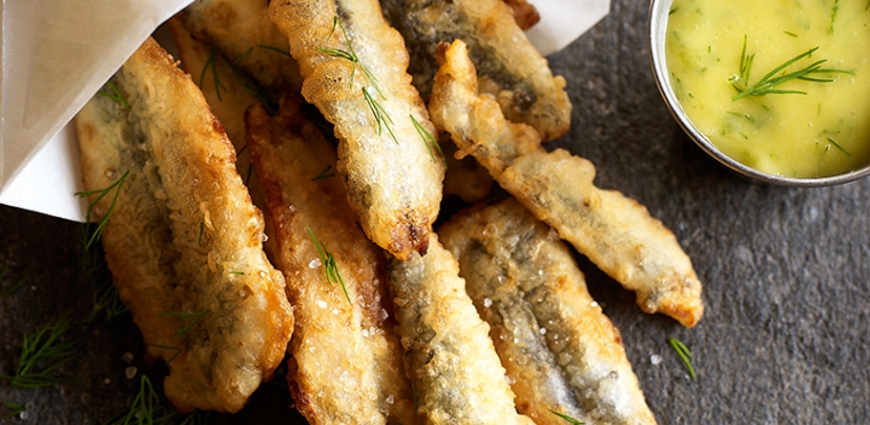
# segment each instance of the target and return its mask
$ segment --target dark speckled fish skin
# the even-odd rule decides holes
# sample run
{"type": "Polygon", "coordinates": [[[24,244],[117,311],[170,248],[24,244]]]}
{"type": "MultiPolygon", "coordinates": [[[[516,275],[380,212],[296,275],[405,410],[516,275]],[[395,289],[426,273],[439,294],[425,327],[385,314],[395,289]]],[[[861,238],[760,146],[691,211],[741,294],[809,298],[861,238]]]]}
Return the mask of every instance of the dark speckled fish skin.
{"type": "Polygon", "coordinates": [[[439,229],[444,245],[460,262],[460,274],[466,281],[466,288],[481,316],[491,327],[491,336],[512,383],[518,410],[540,424],[565,424],[563,419],[551,413],[551,408],[588,424],[656,424],[655,419],[648,407],[624,351],[619,333],[586,290],[585,281],[568,248],[549,227],[536,219],[513,198],[497,205],[461,213],[439,229]]]}
{"type": "Polygon", "coordinates": [[[481,91],[493,95],[498,101],[506,117],[513,122],[524,122],[534,127],[541,135],[543,140],[551,140],[564,134],[569,129],[571,104],[564,90],[565,80],[559,76],[553,77],[546,61],[531,44],[515,22],[510,8],[498,0],[380,0],[384,13],[391,25],[401,33],[412,59],[408,71],[414,76],[414,84],[425,99],[431,91],[433,78],[438,69],[437,50],[439,42],[450,42],[460,38],[468,45],[469,54],[479,73],[481,91]]]}

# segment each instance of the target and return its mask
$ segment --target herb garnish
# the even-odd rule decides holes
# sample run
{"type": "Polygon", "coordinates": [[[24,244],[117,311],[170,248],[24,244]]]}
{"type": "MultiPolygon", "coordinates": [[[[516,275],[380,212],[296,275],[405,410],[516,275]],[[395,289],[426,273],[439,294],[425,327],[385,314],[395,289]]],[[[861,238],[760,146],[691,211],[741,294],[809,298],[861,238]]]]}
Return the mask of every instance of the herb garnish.
{"type": "Polygon", "coordinates": [[[147,376],[143,375],[141,377],[139,391],[134,399],[129,411],[125,413],[119,413],[108,421],[103,425],[130,425],[135,424],[146,425],[163,425],[171,423],[176,414],[173,412],[164,412],[163,404],[160,398],[153,388],[152,384],[147,376]]]}
{"type": "Polygon", "coordinates": [[[851,157],[852,155],[848,152],[830,137],[826,137],[826,138],[830,144],[831,144],[843,153],[848,156],[851,157]]]}
{"type": "Polygon", "coordinates": [[[679,340],[675,338],[668,338],[668,342],[673,348],[677,353],[682,360],[686,367],[692,379],[696,379],[696,374],[693,367],[691,363],[691,353],[684,343],[679,340]]]}
{"type": "Polygon", "coordinates": [[[311,181],[318,181],[333,177],[336,175],[335,172],[330,172],[331,168],[332,170],[332,165],[330,164],[331,165],[327,165],[325,169],[321,171],[318,175],[311,179],[311,181]]]}
{"type": "Polygon", "coordinates": [[[4,413],[3,418],[7,418],[19,415],[26,410],[26,406],[15,403],[8,402],[4,402],[3,405],[9,412],[4,413]]]}
{"type": "Polygon", "coordinates": [[[325,269],[326,280],[331,285],[337,282],[340,284],[349,303],[352,305],[352,302],[345,284],[340,274],[334,257],[320,241],[316,238],[311,229],[310,226],[306,226],[306,229],[315,246],[319,257],[325,269]]]}
{"type": "Polygon", "coordinates": [[[184,326],[180,329],[175,331],[176,339],[182,335],[195,325],[205,315],[210,313],[210,310],[204,310],[206,311],[194,312],[171,312],[163,313],[156,315],[159,317],[177,317],[183,321],[192,317],[195,319],[184,326]]]}
{"type": "Polygon", "coordinates": [[[419,123],[414,116],[409,114],[412,121],[416,130],[423,140],[426,145],[432,159],[433,163],[437,162],[435,158],[434,152],[431,146],[434,145],[444,160],[445,168],[447,167],[447,162],[446,157],[444,153],[439,144],[431,134],[419,123]]]}
{"type": "Polygon", "coordinates": [[[129,169],[116,181],[104,189],[81,192],[74,193],[76,196],[83,197],[89,196],[95,194],[100,194],[95,200],[88,205],[86,217],[90,225],[91,213],[98,202],[114,189],[115,194],[109,207],[104,215],[100,220],[97,227],[90,236],[85,244],[84,248],[89,249],[95,240],[99,239],[112,213],[121,190],[121,186],[129,173],[129,169]]]}
{"type": "Polygon", "coordinates": [[[391,127],[393,124],[393,120],[376,99],[369,94],[366,88],[362,89],[365,100],[373,114],[377,123],[379,136],[382,132],[382,128],[385,127],[396,144],[398,144],[398,141],[391,127]]]}
{"type": "Polygon", "coordinates": [[[181,347],[152,344],[148,344],[149,346],[157,348],[169,350],[174,351],[174,353],[166,362],[167,365],[179,355],[181,351],[181,347]]]}
{"type": "Polygon", "coordinates": [[[232,64],[235,65],[242,61],[245,58],[252,53],[254,47],[250,47],[247,51],[232,61],[232,64]]]}
{"type": "MultiPolygon", "coordinates": [[[[7,297],[15,292],[27,283],[30,279],[35,269],[30,268],[21,279],[10,287],[4,290],[0,291],[0,298],[7,297]]],[[[4,266],[2,270],[0,270],[0,282],[1,282],[7,271],[8,266],[4,266]]]]}
{"type": "Polygon", "coordinates": [[[111,81],[107,81],[105,86],[108,86],[112,93],[110,93],[99,91],[95,94],[111,99],[123,105],[128,109],[132,109],[131,105],[127,101],[120,92],[116,84],[111,81]]]}
{"type": "Polygon", "coordinates": [[[291,54],[287,51],[272,46],[260,44],[256,46],[264,49],[273,51],[289,57],[291,57],[291,54]]]}
{"type": "Polygon", "coordinates": [[[585,425],[585,422],[580,422],[579,420],[572,418],[573,417],[561,413],[548,408],[549,411],[559,417],[572,424],[573,425],[585,425]]]}
{"type": "Polygon", "coordinates": [[[361,69],[369,82],[375,89],[382,99],[386,99],[379,87],[377,78],[362,64],[354,49],[350,39],[339,18],[335,15],[333,18],[333,26],[326,40],[328,42],[334,34],[336,27],[340,29],[343,35],[349,51],[335,48],[319,48],[315,49],[336,58],[341,58],[350,61],[353,66],[350,79],[350,85],[352,86],[357,64],[361,69]]]}
{"type": "Polygon", "coordinates": [[[19,363],[14,376],[0,375],[0,379],[8,380],[13,386],[24,388],[36,388],[50,385],[62,381],[51,373],[82,353],[78,346],[78,340],[73,340],[65,342],[60,341],[61,337],[71,329],[72,323],[68,317],[64,316],[49,323],[42,328],[32,333],[24,335],[19,363]],[[40,365],[44,366],[38,370],[40,365]]]}
{"type": "Polygon", "coordinates": [[[834,31],[834,25],[835,21],[838,11],[838,6],[839,0],[834,0],[834,4],[832,10],[830,27],[828,33],[833,35],[834,31]]]}
{"type": "Polygon", "coordinates": [[[838,73],[854,75],[854,72],[836,69],[822,68],[821,66],[827,59],[818,60],[799,70],[773,78],[778,73],[798,61],[813,54],[819,47],[813,48],[790,59],[768,73],[752,86],[747,86],[755,54],[747,55],[747,37],[745,36],[740,62],[739,74],[729,77],[729,81],[738,93],[732,98],[732,102],[748,96],[761,96],[769,94],[806,94],[806,92],[797,90],[782,90],[774,88],[782,84],[796,79],[801,80],[820,83],[834,82],[833,78],[826,78],[810,77],[815,74],[831,74],[838,73]],[[742,81],[743,87],[738,86],[742,81]]]}
{"type": "Polygon", "coordinates": [[[204,221],[201,221],[199,227],[199,233],[197,242],[197,246],[201,246],[202,239],[204,234],[204,221]]]}
{"type": "Polygon", "coordinates": [[[212,72],[211,72],[213,79],[216,93],[218,100],[222,102],[222,97],[220,91],[222,87],[226,92],[226,88],[220,80],[218,76],[216,63],[215,56],[215,50],[216,49],[212,48],[209,58],[204,66],[200,75],[199,84],[199,88],[202,89],[204,82],[204,78],[207,70],[211,68],[212,72]]]}

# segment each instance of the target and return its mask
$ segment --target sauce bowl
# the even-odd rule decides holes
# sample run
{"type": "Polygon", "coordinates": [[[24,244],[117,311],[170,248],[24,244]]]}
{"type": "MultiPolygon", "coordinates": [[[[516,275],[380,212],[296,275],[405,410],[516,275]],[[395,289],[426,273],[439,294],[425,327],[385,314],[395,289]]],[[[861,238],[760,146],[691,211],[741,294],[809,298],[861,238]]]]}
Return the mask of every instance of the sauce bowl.
{"type": "Polygon", "coordinates": [[[731,170],[749,178],[772,184],[789,186],[806,187],[831,186],[846,183],[870,175],[870,163],[862,165],[861,167],[831,176],[806,178],[787,177],[763,172],[750,167],[730,157],[722,152],[711,142],[709,138],[694,125],[686,113],[677,97],[670,81],[665,52],[666,38],[669,16],[673,0],[651,0],[649,16],[649,32],[650,54],[651,63],[658,89],[673,116],[681,127],[700,148],[731,170]]]}

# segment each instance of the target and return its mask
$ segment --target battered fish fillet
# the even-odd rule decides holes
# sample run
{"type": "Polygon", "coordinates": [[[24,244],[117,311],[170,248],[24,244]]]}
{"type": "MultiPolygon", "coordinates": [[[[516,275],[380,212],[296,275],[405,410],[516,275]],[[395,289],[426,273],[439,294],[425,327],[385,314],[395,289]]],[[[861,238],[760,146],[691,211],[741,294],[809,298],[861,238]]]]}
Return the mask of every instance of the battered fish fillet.
{"type": "Polygon", "coordinates": [[[535,7],[527,2],[526,0],[503,0],[511,9],[515,21],[520,28],[525,31],[532,27],[540,21],[540,16],[535,7]]]}
{"type": "Polygon", "coordinates": [[[396,324],[387,312],[393,309],[388,295],[383,251],[370,242],[356,225],[356,214],[348,208],[346,189],[334,170],[337,154],[316,126],[303,118],[299,110],[300,99],[283,101],[277,116],[273,118],[259,105],[251,108],[247,114],[248,143],[256,171],[266,190],[266,217],[275,233],[269,236],[276,244],[276,251],[269,253],[287,279],[288,294],[296,313],[296,327],[291,344],[291,358],[288,377],[296,408],[313,424],[413,424],[413,402],[410,383],[404,374],[400,341],[394,331],[396,324]],[[322,261],[312,235],[323,245],[323,255],[332,254],[341,282],[328,282],[324,268],[330,266],[322,261]]]}
{"type": "Polygon", "coordinates": [[[540,145],[540,138],[530,126],[506,122],[493,98],[478,93],[474,67],[468,58],[464,43],[457,41],[445,52],[443,66],[437,74],[429,109],[436,124],[450,133],[459,148],[458,156],[471,155],[487,168],[498,183],[512,194],[538,218],[558,230],[559,234],[600,268],[628,289],[636,292],[638,305],[647,313],[661,312],[674,318],[687,327],[693,327],[702,317],[701,285],[686,254],[682,251],[673,234],[658,220],[651,217],[645,207],[616,191],[600,190],[592,184],[596,170],[590,162],[561,149],[548,153],[540,145]]]}
{"type": "Polygon", "coordinates": [[[297,92],[301,89],[302,80],[298,66],[287,50],[288,41],[271,21],[268,14],[269,0],[196,0],[179,14],[186,27],[194,37],[217,47],[220,52],[237,66],[255,79],[259,85],[274,93],[297,92]]]}
{"type": "Polygon", "coordinates": [[[656,424],[655,419],[648,407],[625,353],[619,333],[587,291],[584,278],[566,244],[550,233],[550,228],[538,220],[513,198],[499,204],[455,216],[439,230],[444,246],[459,260],[461,276],[466,280],[466,288],[481,316],[491,327],[490,334],[512,384],[519,412],[528,415],[539,425],[564,425],[566,421],[550,411],[556,411],[588,424],[656,424]]]}
{"type": "Polygon", "coordinates": [[[298,61],[304,80],[302,93],[307,101],[317,106],[326,118],[335,125],[335,134],[339,140],[337,168],[346,182],[351,206],[360,217],[361,226],[370,239],[400,259],[407,260],[412,252],[425,253],[433,223],[439,211],[444,173],[443,160],[433,161],[428,140],[414,123],[437,140],[438,136],[428,117],[428,113],[407,73],[408,59],[401,36],[386,23],[376,0],[271,0],[270,11],[273,20],[290,41],[291,52],[298,61]]]}
{"type": "MultiPolygon", "coordinates": [[[[270,265],[262,249],[263,223],[261,212],[254,207],[234,166],[235,154],[219,122],[212,116],[202,95],[187,75],[174,66],[174,60],[149,38],[110,80],[119,94],[118,100],[96,95],[76,117],[85,189],[100,190],[124,178],[112,210],[113,191],[96,205],[92,219],[97,220],[112,211],[102,236],[106,259],[123,302],[128,305],[144,339],[150,357],[165,360],[170,371],[164,382],[165,395],[181,412],[197,409],[237,412],[263,380],[268,380],[283,357],[293,328],[292,310],[286,298],[284,277],[270,265]]],[[[114,95],[111,86],[102,90],[114,95]]]]}
{"type": "Polygon", "coordinates": [[[439,143],[443,150],[447,163],[447,169],[445,175],[443,193],[444,197],[456,196],[468,203],[474,203],[485,199],[491,192],[493,180],[488,171],[483,167],[472,157],[465,157],[459,160],[455,156],[457,149],[449,134],[443,133],[440,138],[439,143]]]}
{"type": "Polygon", "coordinates": [[[409,69],[414,78],[414,83],[421,93],[431,93],[433,77],[438,69],[437,54],[438,44],[461,39],[468,44],[471,58],[479,74],[481,92],[490,94],[496,99],[504,114],[510,121],[527,123],[536,129],[544,140],[550,140],[565,134],[570,126],[571,104],[565,89],[566,81],[560,76],[553,77],[547,62],[531,44],[514,20],[512,10],[501,0],[381,0],[388,20],[402,35],[413,60],[409,69]]]}
{"type": "Polygon", "coordinates": [[[405,351],[406,368],[413,383],[417,414],[421,424],[461,424],[465,425],[486,424],[497,425],[534,424],[529,418],[516,412],[513,400],[514,396],[505,378],[505,373],[488,335],[489,326],[481,320],[465,290],[465,281],[458,276],[459,270],[456,259],[437,242],[437,236],[432,233],[429,253],[423,257],[415,254],[411,260],[406,262],[393,260],[390,265],[390,284],[405,351]]]}

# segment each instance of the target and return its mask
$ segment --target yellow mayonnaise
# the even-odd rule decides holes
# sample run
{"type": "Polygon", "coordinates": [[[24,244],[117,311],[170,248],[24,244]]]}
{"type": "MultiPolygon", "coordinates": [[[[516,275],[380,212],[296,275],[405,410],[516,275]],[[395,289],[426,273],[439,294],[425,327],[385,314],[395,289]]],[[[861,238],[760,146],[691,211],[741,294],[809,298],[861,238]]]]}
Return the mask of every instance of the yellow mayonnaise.
{"type": "Polygon", "coordinates": [[[669,16],[666,43],[667,65],[671,84],[684,110],[694,125],[724,154],[757,170],[786,177],[818,177],[835,175],[866,164],[870,158],[870,9],[868,0],[674,0],[669,16]],[[743,89],[750,88],[779,66],[814,48],[813,52],[773,75],[767,81],[807,68],[815,62],[826,59],[819,68],[843,72],[814,72],[806,77],[833,81],[823,82],[792,79],[777,86],[775,90],[798,91],[806,94],[768,94],[731,100],[743,89]],[[751,57],[748,78],[741,78],[741,58],[746,69],[751,57]]]}

